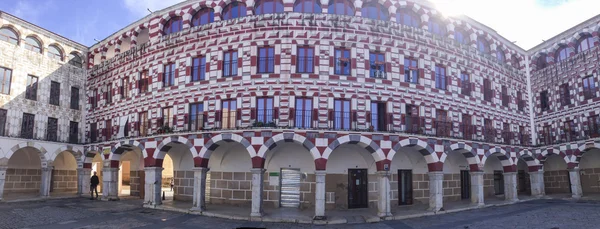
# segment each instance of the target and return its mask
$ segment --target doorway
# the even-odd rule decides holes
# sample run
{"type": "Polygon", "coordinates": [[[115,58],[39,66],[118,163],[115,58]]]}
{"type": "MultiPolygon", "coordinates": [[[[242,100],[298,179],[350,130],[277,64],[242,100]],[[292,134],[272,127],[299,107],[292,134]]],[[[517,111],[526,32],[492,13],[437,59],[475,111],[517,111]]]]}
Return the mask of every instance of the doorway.
{"type": "Polygon", "coordinates": [[[399,194],[399,205],[412,205],[413,203],[413,198],[412,177],[412,170],[398,170],[398,174],[399,194]]]}
{"type": "Polygon", "coordinates": [[[283,168],[281,169],[280,188],[281,186],[280,195],[280,206],[283,207],[298,208],[300,205],[300,185],[302,174],[300,173],[300,169],[283,168]]]}
{"type": "Polygon", "coordinates": [[[367,169],[349,169],[348,172],[349,173],[348,178],[348,208],[368,208],[368,174],[367,169]]]}
{"type": "Polygon", "coordinates": [[[526,174],[524,170],[519,170],[517,174],[518,178],[518,189],[520,193],[524,193],[527,192],[527,185],[526,178],[526,174]]]}
{"type": "Polygon", "coordinates": [[[495,195],[503,195],[504,193],[504,181],[503,172],[501,171],[494,171],[494,185],[495,195]]]}
{"type": "Polygon", "coordinates": [[[461,192],[461,199],[469,199],[471,196],[471,189],[470,191],[471,182],[470,177],[469,170],[461,170],[460,172],[461,192]]]}

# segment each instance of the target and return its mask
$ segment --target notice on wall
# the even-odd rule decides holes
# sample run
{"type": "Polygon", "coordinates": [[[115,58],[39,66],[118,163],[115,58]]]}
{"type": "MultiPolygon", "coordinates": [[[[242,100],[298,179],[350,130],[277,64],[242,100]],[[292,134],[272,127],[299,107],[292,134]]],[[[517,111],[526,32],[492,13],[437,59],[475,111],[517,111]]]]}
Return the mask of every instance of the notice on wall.
{"type": "Polygon", "coordinates": [[[279,186],[279,173],[277,172],[270,172],[269,175],[269,185],[272,186],[279,186]]]}

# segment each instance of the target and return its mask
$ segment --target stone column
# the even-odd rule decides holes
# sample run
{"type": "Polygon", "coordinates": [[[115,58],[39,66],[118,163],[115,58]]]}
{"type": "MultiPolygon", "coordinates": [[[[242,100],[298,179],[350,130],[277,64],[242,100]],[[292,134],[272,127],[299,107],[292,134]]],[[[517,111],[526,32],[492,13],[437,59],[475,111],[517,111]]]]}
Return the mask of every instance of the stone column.
{"type": "Polygon", "coordinates": [[[77,169],[78,179],[78,186],[77,195],[80,196],[85,196],[89,195],[90,191],[90,187],[91,169],[89,168],[79,168],[77,169]]]}
{"type": "Polygon", "coordinates": [[[316,182],[315,203],[315,214],[314,219],[317,220],[322,220],[326,219],[325,212],[326,192],[325,191],[326,171],[322,170],[317,170],[316,172],[315,170],[316,182]]]}
{"type": "Polygon", "coordinates": [[[252,176],[252,198],[251,217],[262,217],[263,211],[263,200],[262,196],[263,192],[263,186],[264,180],[263,182],[264,177],[265,169],[261,168],[253,168],[252,170],[251,168],[252,176]]]}
{"type": "Polygon", "coordinates": [[[111,200],[119,200],[118,193],[118,172],[119,168],[103,168],[102,179],[103,177],[102,195],[103,195],[101,199],[106,201],[111,200]]]}
{"type": "Polygon", "coordinates": [[[194,177],[193,200],[193,205],[192,210],[203,212],[206,208],[205,198],[206,190],[206,180],[208,169],[209,168],[207,168],[198,167],[193,169],[194,171],[194,177]]]}
{"type": "Polygon", "coordinates": [[[1,167],[0,168],[0,201],[4,200],[3,199],[4,188],[5,182],[6,177],[7,167],[3,166],[1,167]]]}
{"type": "Polygon", "coordinates": [[[544,171],[537,171],[533,172],[529,172],[530,177],[531,189],[531,195],[536,197],[540,197],[545,195],[544,175],[544,171]]]}
{"type": "Polygon", "coordinates": [[[379,171],[377,172],[378,178],[378,216],[381,217],[385,217],[392,216],[391,211],[391,206],[390,199],[391,201],[390,180],[390,172],[388,171],[379,171]]]}
{"type": "Polygon", "coordinates": [[[573,169],[569,169],[569,177],[571,184],[572,198],[577,199],[581,198],[582,196],[582,189],[580,179],[580,168],[571,168],[573,169]]]}
{"type": "Polygon", "coordinates": [[[515,172],[505,172],[503,173],[504,179],[504,190],[505,200],[512,202],[514,202],[518,201],[517,190],[517,173],[515,172]]]}
{"type": "Polygon", "coordinates": [[[41,169],[41,176],[40,193],[40,197],[45,198],[49,197],[50,196],[49,191],[50,193],[51,179],[53,167],[52,166],[48,166],[46,167],[41,169]]]}
{"type": "Polygon", "coordinates": [[[154,207],[162,204],[161,193],[162,174],[163,168],[161,167],[144,167],[145,175],[145,184],[144,205],[147,206],[154,207]]]}
{"type": "Polygon", "coordinates": [[[429,206],[429,210],[432,211],[437,212],[443,209],[443,172],[435,171],[437,172],[430,172],[428,173],[429,177],[429,187],[430,191],[429,206]]]}
{"type": "Polygon", "coordinates": [[[479,206],[483,206],[484,204],[484,183],[483,179],[484,173],[483,171],[470,171],[471,183],[470,181],[471,189],[471,203],[476,205],[479,206]]]}

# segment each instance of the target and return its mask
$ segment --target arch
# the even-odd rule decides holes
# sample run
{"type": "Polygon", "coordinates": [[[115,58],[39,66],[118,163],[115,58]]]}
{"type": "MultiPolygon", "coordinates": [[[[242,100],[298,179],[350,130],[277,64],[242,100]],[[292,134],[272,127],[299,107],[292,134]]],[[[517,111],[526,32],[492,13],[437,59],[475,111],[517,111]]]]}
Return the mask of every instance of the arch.
{"type": "Polygon", "coordinates": [[[555,55],[555,63],[561,62],[567,59],[569,56],[568,46],[564,45],[560,45],[560,47],[556,50],[555,55]]]}
{"type": "Polygon", "coordinates": [[[572,164],[568,156],[563,152],[559,150],[551,148],[550,148],[542,151],[538,156],[538,160],[540,161],[540,165],[543,167],[548,155],[556,155],[562,157],[565,162],[567,165],[568,166],[572,166],[572,164]]]}
{"type": "Polygon", "coordinates": [[[532,167],[536,167],[540,166],[540,162],[531,151],[527,149],[522,149],[524,150],[519,151],[517,156],[517,160],[519,159],[523,159],[531,170],[532,167]]]}
{"type": "Polygon", "coordinates": [[[394,145],[390,151],[387,156],[387,160],[391,161],[400,148],[405,147],[415,147],[424,157],[428,165],[440,162],[438,157],[434,150],[430,147],[428,143],[419,139],[415,138],[408,138],[400,141],[394,145]]]}
{"type": "Polygon", "coordinates": [[[539,70],[540,70],[547,67],[548,65],[547,59],[547,55],[544,53],[540,53],[536,60],[536,69],[539,70]]]}
{"type": "Polygon", "coordinates": [[[276,147],[278,143],[282,141],[287,142],[295,142],[301,145],[310,152],[314,160],[321,158],[321,155],[315,145],[307,138],[301,135],[294,133],[280,133],[272,137],[263,144],[259,150],[257,156],[263,158],[265,158],[267,151],[272,149],[276,147]]]}
{"type": "Polygon", "coordinates": [[[499,49],[500,50],[496,50],[496,58],[499,63],[504,64],[505,62],[505,52],[503,50],[499,49]]]}
{"type": "Polygon", "coordinates": [[[600,149],[600,142],[598,141],[594,142],[590,142],[582,145],[577,149],[578,153],[575,154],[575,161],[577,164],[578,167],[579,165],[579,163],[584,154],[591,149],[596,148],[596,149],[600,149]]]}
{"type": "Polygon", "coordinates": [[[30,35],[26,37],[24,45],[24,48],[31,51],[39,53],[42,53],[42,48],[43,46],[41,41],[37,36],[33,35],[30,35]]]}
{"type": "Polygon", "coordinates": [[[17,144],[10,148],[10,150],[6,152],[6,158],[9,159],[5,162],[8,164],[8,160],[12,157],[14,153],[21,149],[26,148],[34,148],[36,149],[41,161],[41,167],[46,169],[47,165],[47,161],[48,161],[46,157],[47,150],[36,142],[31,142],[27,141],[29,142],[22,142],[17,144]]]}
{"type": "Polygon", "coordinates": [[[513,67],[516,68],[520,68],[520,62],[517,56],[515,55],[511,55],[511,59],[510,61],[512,62],[510,62],[513,67]]]}
{"type": "Polygon", "coordinates": [[[68,63],[76,67],[82,68],[83,64],[83,62],[81,56],[78,52],[77,52],[74,51],[69,54],[69,58],[68,63]]]}
{"type": "Polygon", "coordinates": [[[167,35],[175,33],[182,31],[183,27],[183,18],[179,16],[174,16],[176,17],[172,17],[164,23],[162,30],[163,35],[167,35]]]}
{"type": "Polygon", "coordinates": [[[267,14],[278,13],[283,13],[284,9],[284,7],[282,1],[278,0],[258,0],[254,8],[255,12],[255,15],[267,14]]]}
{"type": "Polygon", "coordinates": [[[222,20],[226,20],[238,18],[246,16],[247,12],[246,4],[242,2],[234,1],[227,5],[223,8],[221,16],[222,20]]]}
{"type": "Polygon", "coordinates": [[[322,7],[320,1],[321,0],[298,0],[296,1],[295,1],[293,10],[294,12],[307,13],[322,13],[322,7]]]}
{"type": "Polygon", "coordinates": [[[67,152],[68,152],[74,156],[77,162],[78,167],[81,167],[83,162],[83,153],[79,150],[67,145],[68,146],[63,146],[54,151],[54,153],[50,156],[49,160],[54,161],[59,154],[66,151],[67,152]]]}
{"type": "Polygon", "coordinates": [[[434,18],[429,18],[428,23],[428,29],[430,33],[440,36],[444,36],[447,34],[447,30],[446,25],[443,21],[436,17],[432,17],[434,18]]]}
{"type": "Polygon", "coordinates": [[[459,43],[462,44],[470,44],[470,37],[468,33],[461,27],[455,27],[454,32],[454,40],[459,43]]]}
{"type": "Polygon", "coordinates": [[[511,169],[514,169],[514,165],[515,167],[516,165],[509,154],[503,149],[498,147],[494,147],[485,152],[483,157],[481,161],[481,165],[485,166],[485,163],[489,157],[496,154],[500,154],[501,155],[497,156],[501,163],[503,167],[505,172],[512,171],[511,169]]]}
{"type": "Polygon", "coordinates": [[[591,48],[595,47],[595,41],[594,37],[590,34],[586,34],[581,37],[581,38],[577,40],[576,48],[576,52],[579,53],[586,51],[591,48]]]}
{"type": "Polygon", "coordinates": [[[242,144],[246,149],[250,155],[250,159],[257,155],[255,150],[251,143],[246,139],[240,135],[232,133],[222,133],[214,136],[205,143],[198,155],[198,158],[209,159],[213,151],[219,147],[217,143],[221,141],[230,142],[236,142],[242,144]]]}
{"type": "MultiPolygon", "coordinates": [[[[451,152],[455,151],[462,154],[464,156],[468,163],[471,171],[478,171],[479,169],[478,165],[482,162],[481,161],[477,154],[470,145],[467,144],[463,142],[459,142],[459,143],[452,144],[449,148],[451,152]]],[[[440,159],[440,162],[445,163],[447,156],[448,152],[444,152],[444,153],[440,159]]]]}
{"type": "Polygon", "coordinates": [[[61,46],[57,44],[52,44],[48,46],[47,56],[53,59],[55,59],[61,61],[63,60],[64,54],[63,54],[64,52],[61,46]]]}
{"type": "Polygon", "coordinates": [[[396,13],[396,22],[406,26],[408,26],[416,28],[421,28],[421,21],[420,17],[416,12],[412,10],[407,8],[399,9],[396,13]]]}
{"type": "Polygon", "coordinates": [[[341,15],[354,16],[355,14],[355,10],[353,2],[348,0],[329,0],[328,9],[328,14],[334,14],[341,15]]]}
{"type": "Polygon", "coordinates": [[[182,136],[171,136],[164,139],[163,139],[156,149],[160,150],[159,151],[158,153],[154,155],[155,160],[156,159],[164,159],[165,156],[170,149],[169,143],[175,143],[182,144],[186,145],[189,149],[192,155],[192,159],[198,156],[198,153],[192,142],[188,139],[182,136]]]}
{"type": "Polygon", "coordinates": [[[389,13],[386,7],[376,1],[370,1],[363,5],[361,9],[361,16],[365,18],[368,18],[377,20],[381,20],[385,21],[389,20],[389,13]]]}
{"type": "Polygon", "coordinates": [[[484,38],[486,37],[479,36],[477,39],[477,48],[481,53],[485,54],[489,54],[490,52],[490,43],[484,38]]]}
{"type": "Polygon", "coordinates": [[[373,157],[376,162],[381,161],[386,159],[386,157],[382,150],[380,146],[371,139],[365,136],[357,134],[349,134],[351,135],[346,135],[338,138],[331,143],[326,148],[323,153],[323,158],[328,159],[332,152],[338,147],[343,144],[357,144],[362,147],[366,149],[373,157]]]}
{"type": "Polygon", "coordinates": [[[109,160],[119,160],[121,155],[125,152],[125,150],[129,149],[132,147],[136,147],[140,149],[142,153],[143,158],[147,158],[147,152],[146,152],[144,144],[134,140],[130,140],[128,141],[122,141],[111,147],[111,152],[109,156],[109,160]]]}
{"type": "Polygon", "coordinates": [[[198,26],[208,24],[214,22],[214,9],[210,8],[204,8],[202,9],[197,11],[192,18],[192,26],[198,26]]]}
{"type": "Polygon", "coordinates": [[[1,28],[0,29],[0,40],[8,42],[15,45],[19,45],[20,40],[20,36],[16,29],[14,27],[10,26],[5,26],[1,28]]]}

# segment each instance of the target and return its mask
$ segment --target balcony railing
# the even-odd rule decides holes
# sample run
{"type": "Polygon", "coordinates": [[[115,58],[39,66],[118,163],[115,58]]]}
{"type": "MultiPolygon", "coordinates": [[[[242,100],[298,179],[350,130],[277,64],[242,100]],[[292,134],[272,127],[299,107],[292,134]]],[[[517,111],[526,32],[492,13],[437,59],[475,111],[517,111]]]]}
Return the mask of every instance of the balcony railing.
{"type": "Polygon", "coordinates": [[[305,129],[312,128],[313,126],[313,118],[314,118],[318,117],[318,113],[314,110],[297,110],[291,109],[290,111],[290,115],[291,121],[292,119],[294,123],[294,127],[299,128],[305,129]],[[312,114],[315,113],[314,115],[312,114]]]}
{"type": "Polygon", "coordinates": [[[253,127],[276,127],[276,120],[278,117],[278,110],[276,109],[260,109],[255,111],[255,120],[253,124],[253,127]]]}
{"type": "Polygon", "coordinates": [[[404,122],[405,128],[405,132],[411,134],[426,134],[426,129],[425,125],[426,123],[424,118],[423,117],[413,116],[406,116],[404,122]]]}
{"type": "Polygon", "coordinates": [[[274,60],[276,60],[272,57],[260,57],[262,58],[258,58],[258,73],[273,73],[274,71],[274,60]]]}
{"type": "Polygon", "coordinates": [[[297,69],[297,73],[313,73],[314,71],[314,65],[313,57],[307,57],[303,56],[298,58],[297,69]]]}
{"type": "Polygon", "coordinates": [[[484,127],[482,128],[483,140],[486,142],[494,143],[496,140],[497,135],[497,131],[495,128],[489,127],[484,127]]]}
{"type": "Polygon", "coordinates": [[[234,60],[230,61],[223,61],[223,76],[226,77],[237,76],[238,74],[238,67],[237,60],[234,60]]]}
{"type": "Polygon", "coordinates": [[[460,124],[459,127],[459,132],[462,133],[458,135],[458,137],[467,140],[474,140],[474,137],[477,133],[477,127],[471,124],[460,124]]]}
{"type": "Polygon", "coordinates": [[[349,130],[353,129],[352,126],[352,112],[331,111],[329,115],[329,119],[331,123],[331,124],[330,128],[336,130],[349,130]]]}
{"type": "Polygon", "coordinates": [[[531,145],[531,139],[529,134],[527,134],[519,133],[519,144],[522,145],[527,146],[531,145]]]}
{"type": "Polygon", "coordinates": [[[503,143],[506,144],[511,144],[512,140],[513,142],[514,136],[514,132],[508,131],[503,131],[502,133],[503,143]]]}
{"type": "Polygon", "coordinates": [[[448,121],[435,121],[434,124],[435,132],[435,136],[440,137],[452,137],[453,125],[453,123],[448,121]]]}

